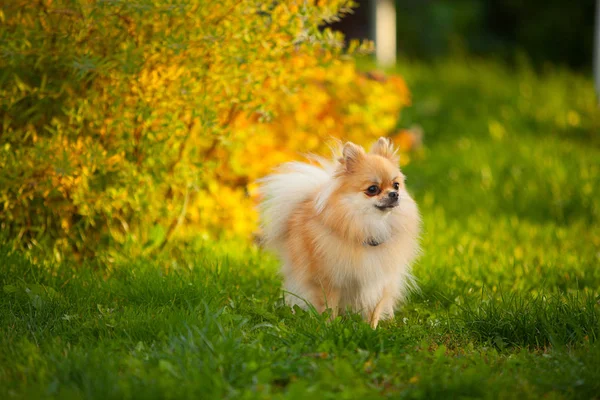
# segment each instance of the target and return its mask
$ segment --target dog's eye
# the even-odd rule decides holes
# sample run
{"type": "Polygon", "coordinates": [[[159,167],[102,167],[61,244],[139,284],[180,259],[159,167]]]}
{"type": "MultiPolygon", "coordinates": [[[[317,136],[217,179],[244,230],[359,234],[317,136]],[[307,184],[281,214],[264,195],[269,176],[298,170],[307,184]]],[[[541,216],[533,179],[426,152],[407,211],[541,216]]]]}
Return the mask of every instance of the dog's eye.
{"type": "Polygon", "coordinates": [[[400,186],[398,182],[394,182],[393,184],[393,188],[396,190],[400,190],[399,189],[400,186]]]}
{"type": "Polygon", "coordinates": [[[367,187],[366,193],[367,195],[372,196],[379,194],[380,190],[378,186],[377,185],[373,185],[368,188],[367,187]]]}

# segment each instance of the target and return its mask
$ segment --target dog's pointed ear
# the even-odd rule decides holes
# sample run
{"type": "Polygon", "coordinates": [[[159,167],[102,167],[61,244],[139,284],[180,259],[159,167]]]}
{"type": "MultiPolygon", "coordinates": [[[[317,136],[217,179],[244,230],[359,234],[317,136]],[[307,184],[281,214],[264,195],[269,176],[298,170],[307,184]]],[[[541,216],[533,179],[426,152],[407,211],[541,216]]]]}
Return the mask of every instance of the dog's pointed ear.
{"type": "Polygon", "coordinates": [[[389,138],[381,137],[373,145],[369,153],[381,156],[387,158],[391,161],[396,165],[399,163],[399,158],[397,154],[397,150],[394,147],[391,140],[389,138]]]}
{"type": "Polygon", "coordinates": [[[358,162],[364,157],[365,153],[363,148],[351,142],[346,142],[342,150],[342,156],[338,161],[345,166],[346,170],[350,172],[353,171],[358,162]]]}

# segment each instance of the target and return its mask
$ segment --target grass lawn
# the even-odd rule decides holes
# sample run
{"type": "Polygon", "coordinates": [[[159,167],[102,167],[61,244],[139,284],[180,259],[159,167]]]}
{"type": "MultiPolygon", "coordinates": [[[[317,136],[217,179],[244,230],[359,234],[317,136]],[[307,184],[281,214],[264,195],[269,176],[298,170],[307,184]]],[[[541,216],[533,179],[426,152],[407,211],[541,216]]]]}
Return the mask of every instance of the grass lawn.
{"type": "Polygon", "coordinates": [[[414,269],[421,287],[394,319],[374,330],[351,314],[328,323],[324,316],[292,311],[281,305],[276,259],[255,249],[227,243],[184,252],[175,258],[163,256],[124,266],[109,274],[60,267],[45,271],[28,264],[23,257],[0,250],[0,398],[299,398],[365,398],[388,397],[423,398],[600,398],[600,117],[591,81],[559,70],[535,74],[524,66],[513,72],[495,63],[447,61],[436,65],[404,64],[398,71],[406,78],[413,95],[413,106],[402,115],[402,125],[420,124],[424,129],[426,147],[404,170],[424,218],[423,255],[414,269]]]}

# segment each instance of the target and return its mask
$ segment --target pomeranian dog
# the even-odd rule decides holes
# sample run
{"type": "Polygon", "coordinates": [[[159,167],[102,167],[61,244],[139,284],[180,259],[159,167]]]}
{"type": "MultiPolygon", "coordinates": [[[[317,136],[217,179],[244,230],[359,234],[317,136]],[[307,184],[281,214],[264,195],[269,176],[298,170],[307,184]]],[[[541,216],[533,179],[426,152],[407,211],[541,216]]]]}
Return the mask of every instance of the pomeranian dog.
{"type": "Polygon", "coordinates": [[[346,310],[361,313],[364,320],[376,328],[380,320],[393,318],[395,306],[404,299],[408,289],[415,285],[411,272],[411,264],[419,252],[420,217],[417,206],[405,189],[405,178],[399,169],[399,159],[391,142],[382,136],[367,153],[362,147],[350,142],[338,146],[332,162],[316,156],[310,157],[320,165],[297,162],[284,163],[275,173],[260,180],[262,200],[260,206],[262,229],[266,246],[274,250],[281,259],[286,303],[291,306],[296,305],[306,309],[311,304],[320,314],[330,308],[332,318],[346,310]]]}

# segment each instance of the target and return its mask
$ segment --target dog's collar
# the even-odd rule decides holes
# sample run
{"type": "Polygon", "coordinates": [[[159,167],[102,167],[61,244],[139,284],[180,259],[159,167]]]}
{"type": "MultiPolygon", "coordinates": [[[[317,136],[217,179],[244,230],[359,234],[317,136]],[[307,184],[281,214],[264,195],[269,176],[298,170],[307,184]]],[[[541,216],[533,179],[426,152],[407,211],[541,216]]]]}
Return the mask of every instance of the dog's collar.
{"type": "Polygon", "coordinates": [[[368,245],[374,247],[378,246],[384,242],[381,242],[377,241],[373,238],[368,238],[364,243],[364,245],[368,245]]]}

